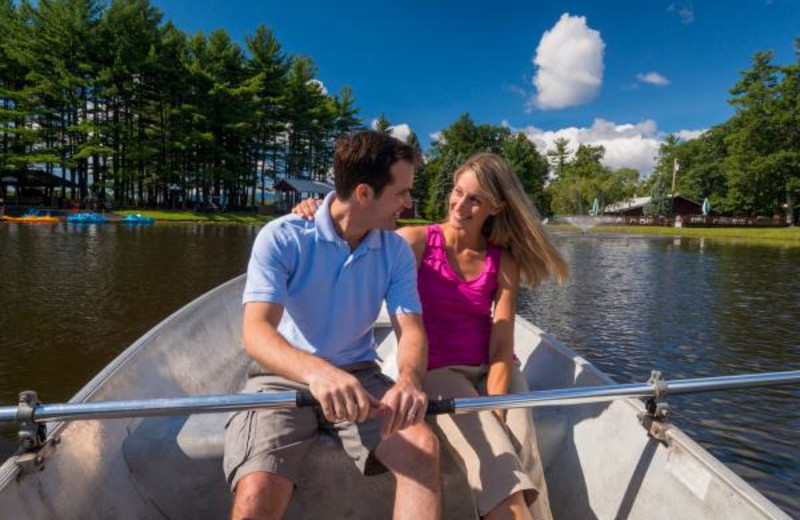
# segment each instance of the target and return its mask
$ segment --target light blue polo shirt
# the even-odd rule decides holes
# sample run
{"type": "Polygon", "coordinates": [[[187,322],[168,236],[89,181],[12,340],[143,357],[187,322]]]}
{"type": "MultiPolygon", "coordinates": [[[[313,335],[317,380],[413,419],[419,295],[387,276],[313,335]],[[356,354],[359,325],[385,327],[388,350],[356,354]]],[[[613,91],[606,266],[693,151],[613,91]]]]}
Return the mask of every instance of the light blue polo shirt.
{"type": "Polygon", "coordinates": [[[295,347],[319,356],[338,366],[378,358],[372,330],[384,299],[390,314],[422,313],[416,285],[416,265],[413,252],[404,240],[392,231],[372,229],[353,252],[336,231],[330,213],[330,205],[336,193],[330,193],[311,222],[294,215],[286,215],[267,224],[259,233],[254,244],[249,264],[243,302],[268,302],[282,305],[286,311],[277,330],[295,347]]]}

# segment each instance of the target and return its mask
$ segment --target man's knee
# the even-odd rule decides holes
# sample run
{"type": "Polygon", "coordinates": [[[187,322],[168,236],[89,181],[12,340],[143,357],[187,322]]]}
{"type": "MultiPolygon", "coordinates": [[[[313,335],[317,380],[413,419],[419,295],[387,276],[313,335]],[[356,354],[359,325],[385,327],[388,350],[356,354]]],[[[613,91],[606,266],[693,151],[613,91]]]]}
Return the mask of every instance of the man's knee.
{"type": "Polygon", "coordinates": [[[266,520],[281,519],[291,497],[293,489],[293,483],[285,478],[277,475],[261,472],[254,472],[242,477],[236,485],[234,499],[234,503],[231,518],[235,520],[253,519],[266,520]]]}
{"type": "Polygon", "coordinates": [[[435,434],[425,425],[417,425],[397,433],[384,441],[378,450],[377,454],[386,467],[394,473],[403,474],[433,471],[438,471],[439,459],[439,441],[435,434]]]}
{"type": "Polygon", "coordinates": [[[420,425],[411,429],[409,427],[409,443],[419,450],[420,455],[426,458],[434,459],[438,462],[439,456],[439,440],[435,433],[430,428],[425,425],[420,425]]]}

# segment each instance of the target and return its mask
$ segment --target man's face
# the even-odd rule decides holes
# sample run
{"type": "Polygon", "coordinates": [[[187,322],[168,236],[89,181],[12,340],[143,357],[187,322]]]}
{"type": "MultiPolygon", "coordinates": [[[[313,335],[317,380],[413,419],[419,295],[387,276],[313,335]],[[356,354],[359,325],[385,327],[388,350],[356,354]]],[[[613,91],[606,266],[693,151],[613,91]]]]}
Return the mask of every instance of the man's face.
{"type": "Polygon", "coordinates": [[[414,179],[414,167],[411,163],[402,160],[393,164],[390,169],[392,176],[393,182],[386,186],[379,197],[372,200],[371,211],[371,227],[392,230],[396,229],[396,222],[403,210],[412,206],[411,192],[414,179]]]}

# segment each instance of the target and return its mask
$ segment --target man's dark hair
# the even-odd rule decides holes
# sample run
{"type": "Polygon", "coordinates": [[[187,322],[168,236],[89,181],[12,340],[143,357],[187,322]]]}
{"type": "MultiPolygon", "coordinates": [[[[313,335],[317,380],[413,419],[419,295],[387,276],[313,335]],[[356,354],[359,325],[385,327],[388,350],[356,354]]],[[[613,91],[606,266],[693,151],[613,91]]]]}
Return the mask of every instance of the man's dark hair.
{"type": "Polygon", "coordinates": [[[384,188],[393,181],[390,169],[392,165],[401,160],[405,160],[416,167],[420,161],[418,154],[414,148],[395,138],[385,133],[373,131],[362,131],[357,133],[345,135],[336,140],[334,158],[334,173],[335,187],[337,196],[343,199],[348,199],[358,184],[368,184],[374,191],[376,197],[380,196],[384,188]]]}

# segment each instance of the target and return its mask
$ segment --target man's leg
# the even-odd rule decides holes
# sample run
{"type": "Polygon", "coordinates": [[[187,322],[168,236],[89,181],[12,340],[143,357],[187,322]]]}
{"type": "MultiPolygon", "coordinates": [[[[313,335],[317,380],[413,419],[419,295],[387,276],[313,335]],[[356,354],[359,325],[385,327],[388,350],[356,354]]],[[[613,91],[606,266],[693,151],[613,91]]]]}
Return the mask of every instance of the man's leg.
{"type": "Polygon", "coordinates": [[[274,474],[262,472],[255,472],[242,477],[237,484],[234,496],[234,501],[230,520],[280,520],[283,516],[291,498],[293,487],[292,482],[285,478],[274,474]]]}
{"type": "Polygon", "coordinates": [[[384,440],[375,450],[375,454],[381,462],[395,477],[397,483],[393,519],[441,519],[441,484],[439,446],[438,440],[433,432],[425,425],[419,424],[401,431],[384,440]]]}
{"type": "MultiPolygon", "coordinates": [[[[226,426],[223,467],[226,478],[234,494],[234,502],[230,518],[237,520],[254,519],[281,519],[285,513],[306,454],[318,436],[318,425],[316,413],[311,408],[292,408],[288,409],[261,409],[235,413],[230,417],[226,426]]],[[[275,375],[261,375],[250,378],[244,389],[244,393],[273,392],[302,390],[307,387],[275,375]]]]}

